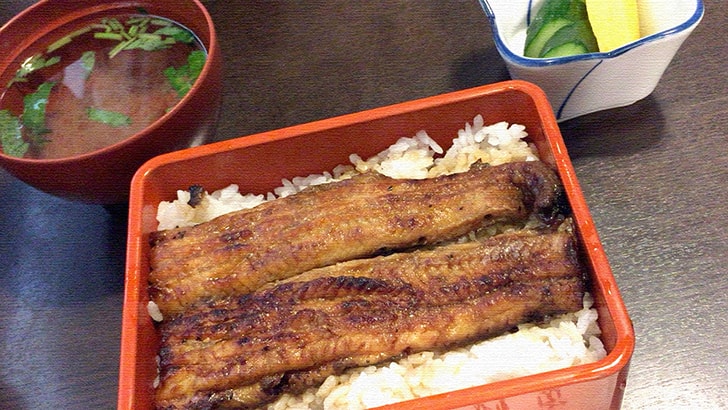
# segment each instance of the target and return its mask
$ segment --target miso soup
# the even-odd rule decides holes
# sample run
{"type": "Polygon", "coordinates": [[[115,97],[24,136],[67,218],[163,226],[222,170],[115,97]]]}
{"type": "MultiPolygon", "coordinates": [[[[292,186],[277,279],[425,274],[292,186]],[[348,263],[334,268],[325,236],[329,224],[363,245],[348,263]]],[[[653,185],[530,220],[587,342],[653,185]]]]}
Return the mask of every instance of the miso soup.
{"type": "Polygon", "coordinates": [[[0,135],[3,153],[13,156],[40,159],[61,158],[91,152],[119,142],[144,129],[174,107],[189,90],[201,71],[207,56],[202,44],[191,31],[171,20],[144,14],[126,14],[94,18],[54,32],[23,57],[13,78],[3,84],[0,96],[0,135]]]}

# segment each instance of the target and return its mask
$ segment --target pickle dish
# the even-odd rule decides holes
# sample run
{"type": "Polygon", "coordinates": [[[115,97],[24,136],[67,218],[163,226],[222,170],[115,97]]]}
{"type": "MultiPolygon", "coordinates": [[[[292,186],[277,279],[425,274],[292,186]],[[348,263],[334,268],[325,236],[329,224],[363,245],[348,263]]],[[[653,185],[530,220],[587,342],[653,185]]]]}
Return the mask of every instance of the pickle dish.
{"type": "MultiPolygon", "coordinates": [[[[524,53],[528,27],[548,0],[479,0],[490,23],[496,48],[503,59],[512,78],[532,82],[544,90],[559,122],[594,112],[629,105],[647,97],[655,88],[665,70],[684,41],[700,22],[704,14],[703,0],[637,0],[639,14],[640,38],[607,51],[591,51],[568,55],[545,56],[540,58],[526,57],[524,53]]],[[[561,0],[575,2],[580,0],[561,0]]]]}

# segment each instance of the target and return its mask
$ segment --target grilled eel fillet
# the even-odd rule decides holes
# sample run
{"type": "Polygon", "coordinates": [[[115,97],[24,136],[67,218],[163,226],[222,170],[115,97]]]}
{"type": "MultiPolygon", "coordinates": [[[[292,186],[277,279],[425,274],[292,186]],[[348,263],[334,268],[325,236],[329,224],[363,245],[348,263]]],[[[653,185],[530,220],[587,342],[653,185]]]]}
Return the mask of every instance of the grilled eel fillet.
{"type": "Polygon", "coordinates": [[[577,257],[575,237],[569,228],[552,232],[522,231],[497,235],[480,241],[445,245],[365,259],[354,260],[312,270],[286,280],[264,286],[251,294],[220,299],[196,306],[161,325],[160,382],[156,395],[157,409],[254,408],[274,399],[283,392],[299,393],[307,387],[321,383],[326,377],[351,367],[369,365],[420,351],[455,347],[506,331],[518,324],[541,317],[581,309],[585,281],[577,257]]]}
{"type": "Polygon", "coordinates": [[[495,166],[476,163],[468,172],[421,180],[396,180],[374,173],[365,173],[343,181],[308,188],[297,194],[265,203],[253,208],[222,216],[200,225],[157,232],[151,235],[150,296],[164,315],[173,314],[202,299],[251,292],[268,282],[290,277],[305,271],[347,260],[381,254],[385,251],[438,242],[458,237],[477,228],[511,220],[523,220],[533,212],[541,213],[544,218],[551,218],[562,191],[558,178],[553,171],[541,162],[519,162],[495,166]]]}

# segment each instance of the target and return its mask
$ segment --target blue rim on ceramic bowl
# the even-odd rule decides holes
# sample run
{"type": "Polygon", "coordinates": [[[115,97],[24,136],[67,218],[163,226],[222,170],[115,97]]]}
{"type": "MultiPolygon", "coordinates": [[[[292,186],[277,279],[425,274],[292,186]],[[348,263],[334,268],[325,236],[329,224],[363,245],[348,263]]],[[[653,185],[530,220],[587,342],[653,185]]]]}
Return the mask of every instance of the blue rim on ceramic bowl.
{"type": "MultiPolygon", "coordinates": [[[[704,6],[702,0],[696,0],[696,9],[688,19],[679,25],[651,34],[617,48],[608,52],[599,52],[569,56],[564,57],[546,58],[533,58],[525,57],[521,54],[513,52],[504,42],[498,29],[496,15],[489,4],[488,0],[479,0],[480,3],[490,22],[495,44],[500,53],[506,58],[520,65],[529,67],[533,67],[562,64],[574,61],[612,58],[624,53],[645,43],[652,42],[678,32],[684,31],[698,24],[704,15],[704,6]]],[[[533,9],[533,0],[529,0],[526,12],[528,26],[533,9]]]]}

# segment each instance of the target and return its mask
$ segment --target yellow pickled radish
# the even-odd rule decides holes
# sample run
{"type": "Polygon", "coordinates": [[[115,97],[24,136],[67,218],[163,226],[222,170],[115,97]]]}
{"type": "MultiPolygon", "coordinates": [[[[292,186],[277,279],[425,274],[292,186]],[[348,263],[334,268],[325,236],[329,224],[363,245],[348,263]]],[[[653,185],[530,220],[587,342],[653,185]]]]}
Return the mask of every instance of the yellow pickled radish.
{"type": "Polygon", "coordinates": [[[604,52],[610,51],[623,45],[640,38],[639,20],[637,0],[586,0],[586,4],[588,19],[599,47],[599,51],[604,52]]]}

